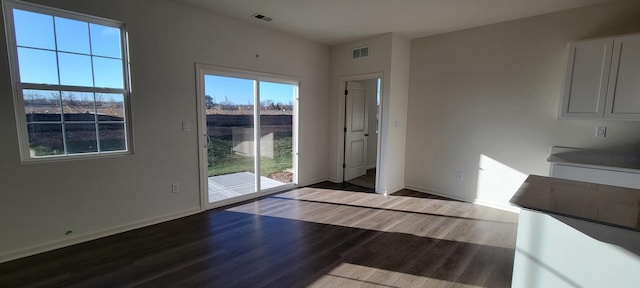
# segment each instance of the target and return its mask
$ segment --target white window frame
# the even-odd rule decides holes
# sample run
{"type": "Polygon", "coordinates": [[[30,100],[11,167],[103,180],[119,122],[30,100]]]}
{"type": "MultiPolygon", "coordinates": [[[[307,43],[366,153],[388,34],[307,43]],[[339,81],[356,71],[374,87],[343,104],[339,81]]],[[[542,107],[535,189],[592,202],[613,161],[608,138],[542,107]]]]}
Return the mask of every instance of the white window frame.
{"type": "MultiPolygon", "coordinates": [[[[9,63],[14,101],[14,106],[17,128],[19,145],[22,163],[43,162],[61,161],[110,157],[128,155],[133,154],[132,125],[130,106],[131,87],[130,72],[130,64],[128,46],[128,36],[125,23],[118,21],[37,4],[14,0],[3,0],[4,20],[8,51],[9,63]],[[75,20],[117,28],[121,31],[120,36],[123,67],[123,78],[124,89],[78,86],[22,83],[20,79],[16,38],[13,14],[13,9],[17,9],[75,20]],[[23,89],[82,92],[95,93],[115,93],[124,95],[124,108],[125,150],[111,151],[101,151],[84,153],[70,154],[65,149],[64,154],[32,157],[30,152],[29,139],[23,94],[23,89]]],[[[63,127],[63,141],[67,142],[64,133],[64,114],[61,114],[61,123],[63,127]]],[[[103,123],[108,124],[113,122],[105,121],[99,121],[96,114],[93,124],[103,123]]],[[[96,130],[96,143],[100,146],[100,134],[96,130]]],[[[88,124],[90,122],[78,122],[78,124],[88,124]]]]}

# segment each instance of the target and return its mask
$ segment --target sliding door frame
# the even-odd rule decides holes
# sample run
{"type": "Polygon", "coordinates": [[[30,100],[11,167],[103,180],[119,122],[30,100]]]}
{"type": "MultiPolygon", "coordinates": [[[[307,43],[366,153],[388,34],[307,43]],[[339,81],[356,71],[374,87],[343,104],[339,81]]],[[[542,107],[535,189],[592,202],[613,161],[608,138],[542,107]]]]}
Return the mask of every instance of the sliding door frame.
{"type": "Polygon", "coordinates": [[[207,210],[279,192],[297,187],[298,183],[298,150],[298,137],[299,101],[300,79],[295,77],[233,68],[200,63],[196,63],[195,67],[196,73],[197,116],[198,160],[200,187],[200,196],[201,210],[207,210]],[[220,201],[209,203],[208,196],[208,154],[207,123],[205,109],[205,86],[204,79],[205,75],[240,78],[254,81],[254,108],[253,112],[254,118],[254,168],[256,193],[249,194],[220,201]],[[294,172],[292,182],[287,184],[265,190],[261,189],[260,136],[261,131],[260,120],[260,82],[268,82],[295,85],[293,104],[292,135],[292,164],[294,172]]]}

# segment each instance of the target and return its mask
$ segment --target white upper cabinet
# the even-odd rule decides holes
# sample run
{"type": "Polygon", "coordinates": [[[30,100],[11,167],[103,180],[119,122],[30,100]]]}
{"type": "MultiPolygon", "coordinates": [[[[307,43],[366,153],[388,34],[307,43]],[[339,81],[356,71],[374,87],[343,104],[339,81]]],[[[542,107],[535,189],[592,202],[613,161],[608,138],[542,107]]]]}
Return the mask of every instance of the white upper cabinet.
{"type": "Polygon", "coordinates": [[[633,119],[640,120],[640,35],[631,36],[616,38],[615,39],[609,82],[607,101],[607,107],[605,114],[605,118],[624,119],[633,119]]]}
{"type": "Polygon", "coordinates": [[[571,118],[593,118],[602,117],[604,113],[612,52],[614,42],[613,39],[601,39],[597,40],[582,41],[571,43],[569,47],[569,57],[563,95],[561,116],[571,118]]]}
{"type": "Polygon", "coordinates": [[[561,105],[560,118],[600,118],[640,120],[640,35],[581,41],[570,43],[566,78],[565,78],[561,105]]]}

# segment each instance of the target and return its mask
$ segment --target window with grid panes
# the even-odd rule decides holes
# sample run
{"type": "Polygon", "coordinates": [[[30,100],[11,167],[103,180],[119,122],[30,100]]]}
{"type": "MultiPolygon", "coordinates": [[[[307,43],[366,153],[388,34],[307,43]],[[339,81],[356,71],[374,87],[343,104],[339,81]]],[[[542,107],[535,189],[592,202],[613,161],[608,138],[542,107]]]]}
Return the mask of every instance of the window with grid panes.
{"type": "Polygon", "coordinates": [[[69,158],[124,153],[130,152],[130,132],[128,119],[129,85],[125,27],[123,23],[82,14],[16,1],[5,1],[5,23],[7,27],[11,69],[22,155],[24,160],[35,160],[65,157],[69,158]]]}

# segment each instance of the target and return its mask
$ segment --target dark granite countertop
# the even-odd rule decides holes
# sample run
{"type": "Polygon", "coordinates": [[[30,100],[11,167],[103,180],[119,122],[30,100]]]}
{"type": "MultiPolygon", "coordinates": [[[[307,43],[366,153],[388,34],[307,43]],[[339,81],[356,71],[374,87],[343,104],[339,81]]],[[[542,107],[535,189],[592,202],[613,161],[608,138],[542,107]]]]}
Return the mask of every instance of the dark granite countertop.
{"type": "Polygon", "coordinates": [[[636,231],[640,232],[640,189],[634,189],[548,177],[530,175],[511,199],[510,202],[521,207],[542,212],[570,217],[636,231]]]}

